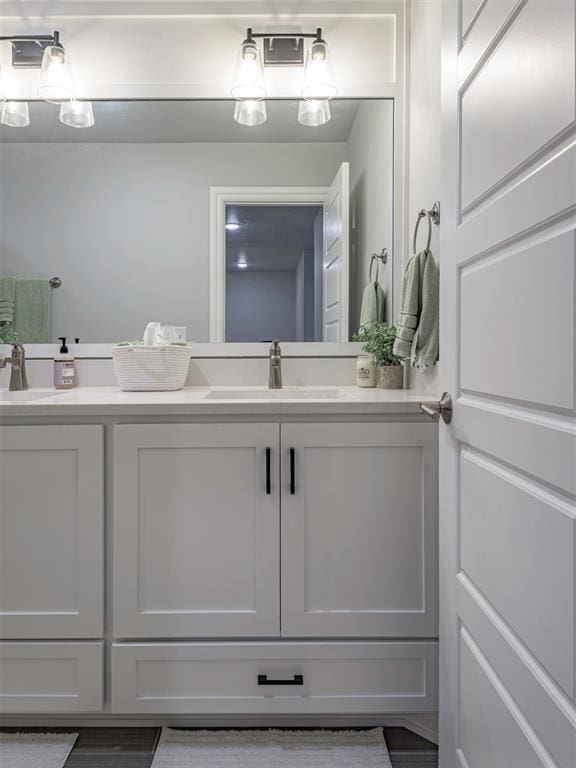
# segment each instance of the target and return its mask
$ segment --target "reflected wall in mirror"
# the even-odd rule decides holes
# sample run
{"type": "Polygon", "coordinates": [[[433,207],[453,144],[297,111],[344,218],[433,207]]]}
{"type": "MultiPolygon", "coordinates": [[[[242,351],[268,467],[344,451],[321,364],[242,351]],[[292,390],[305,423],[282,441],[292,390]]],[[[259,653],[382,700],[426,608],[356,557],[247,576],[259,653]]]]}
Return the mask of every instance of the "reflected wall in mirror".
{"type": "MultiPolygon", "coordinates": [[[[233,120],[233,101],[94,101],[94,126],[81,130],[62,124],[48,103],[30,103],[30,125],[20,128],[0,125],[0,341],[53,342],[61,335],[89,344],[139,339],[149,320],[186,328],[188,341],[345,341],[358,330],[363,292],[368,282],[371,253],[393,248],[393,100],[332,100],[331,121],[315,128],[298,123],[299,101],[268,101],[266,123],[251,128],[233,120]],[[62,286],[51,287],[49,280],[57,275],[62,286]]],[[[386,294],[383,319],[392,321],[392,261],[379,267],[379,280],[386,294]]]]}

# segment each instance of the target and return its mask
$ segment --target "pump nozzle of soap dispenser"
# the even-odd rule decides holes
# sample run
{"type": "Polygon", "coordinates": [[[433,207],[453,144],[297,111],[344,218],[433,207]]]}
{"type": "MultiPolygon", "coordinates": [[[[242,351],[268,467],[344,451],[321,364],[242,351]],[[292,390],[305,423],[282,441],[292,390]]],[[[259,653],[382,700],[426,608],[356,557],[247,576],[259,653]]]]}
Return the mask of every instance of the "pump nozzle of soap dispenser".
{"type": "Polygon", "coordinates": [[[58,337],[58,338],[61,342],[60,353],[63,354],[68,354],[69,350],[66,344],[66,338],[68,337],[58,337]]]}

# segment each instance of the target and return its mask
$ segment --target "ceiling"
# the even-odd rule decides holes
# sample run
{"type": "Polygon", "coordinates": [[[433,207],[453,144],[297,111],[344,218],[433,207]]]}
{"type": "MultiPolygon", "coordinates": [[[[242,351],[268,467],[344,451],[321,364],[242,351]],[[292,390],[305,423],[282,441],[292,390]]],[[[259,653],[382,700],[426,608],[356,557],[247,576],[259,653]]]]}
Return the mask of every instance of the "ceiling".
{"type": "Polygon", "coordinates": [[[14,128],[0,125],[0,143],[25,142],[98,143],[173,143],[208,142],[346,142],[361,101],[341,99],[331,101],[332,119],[327,125],[314,128],[302,126],[297,120],[299,102],[295,100],[267,100],[268,120],[263,125],[249,128],[238,124],[233,120],[234,102],[230,100],[199,101],[195,100],[163,101],[93,101],[95,125],[88,129],[72,128],[59,123],[57,106],[40,101],[29,103],[31,124],[24,128],[14,128]]]}
{"type": "Polygon", "coordinates": [[[227,221],[241,224],[238,230],[226,232],[226,258],[227,270],[238,271],[238,261],[245,261],[249,266],[242,271],[294,271],[304,250],[314,250],[314,221],[321,207],[317,205],[252,205],[250,206],[227,206],[227,221]]]}

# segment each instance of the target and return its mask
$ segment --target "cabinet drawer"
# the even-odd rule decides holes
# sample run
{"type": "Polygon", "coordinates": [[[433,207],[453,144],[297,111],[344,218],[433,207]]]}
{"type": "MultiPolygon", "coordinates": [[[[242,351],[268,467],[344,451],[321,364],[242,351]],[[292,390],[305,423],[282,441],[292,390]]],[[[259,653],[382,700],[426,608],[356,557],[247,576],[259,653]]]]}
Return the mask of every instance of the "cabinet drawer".
{"type": "Polygon", "coordinates": [[[0,646],[0,712],[9,713],[33,712],[37,713],[58,712],[98,711],[103,707],[103,642],[36,642],[32,643],[2,642],[0,646]]]}
{"type": "Polygon", "coordinates": [[[433,642],[379,642],[357,643],[320,642],[312,643],[115,643],[112,647],[112,711],[116,713],[370,713],[429,711],[437,710],[437,644],[433,642]]]}

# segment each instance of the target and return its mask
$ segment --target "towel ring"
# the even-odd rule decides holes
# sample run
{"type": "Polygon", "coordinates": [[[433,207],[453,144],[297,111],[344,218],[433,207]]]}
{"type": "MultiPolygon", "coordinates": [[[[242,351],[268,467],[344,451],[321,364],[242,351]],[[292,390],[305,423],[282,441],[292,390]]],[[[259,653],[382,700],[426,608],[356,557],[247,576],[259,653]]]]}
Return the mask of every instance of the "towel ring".
{"type": "Polygon", "coordinates": [[[430,215],[428,211],[422,210],[418,213],[418,217],[415,228],[413,242],[413,254],[417,254],[417,242],[418,234],[420,223],[424,217],[428,217],[428,235],[427,239],[426,250],[430,250],[432,231],[432,220],[430,215]]]}
{"type": "Polygon", "coordinates": [[[437,201],[430,210],[422,209],[419,211],[414,233],[413,242],[413,253],[417,254],[417,240],[420,223],[423,218],[428,217],[428,234],[426,250],[430,249],[432,233],[432,224],[439,225],[440,223],[440,205],[437,201]]]}
{"type": "Polygon", "coordinates": [[[371,256],[369,271],[369,282],[372,283],[372,274],[374,262],[376,261],[378,262],[377,267],[376,279],[378,282],[379,278],[380,264],[381,262],[384,266],[387,262],[388,258],[388,250],[384,246],[380,253],[373,253],[371,256]]]}

